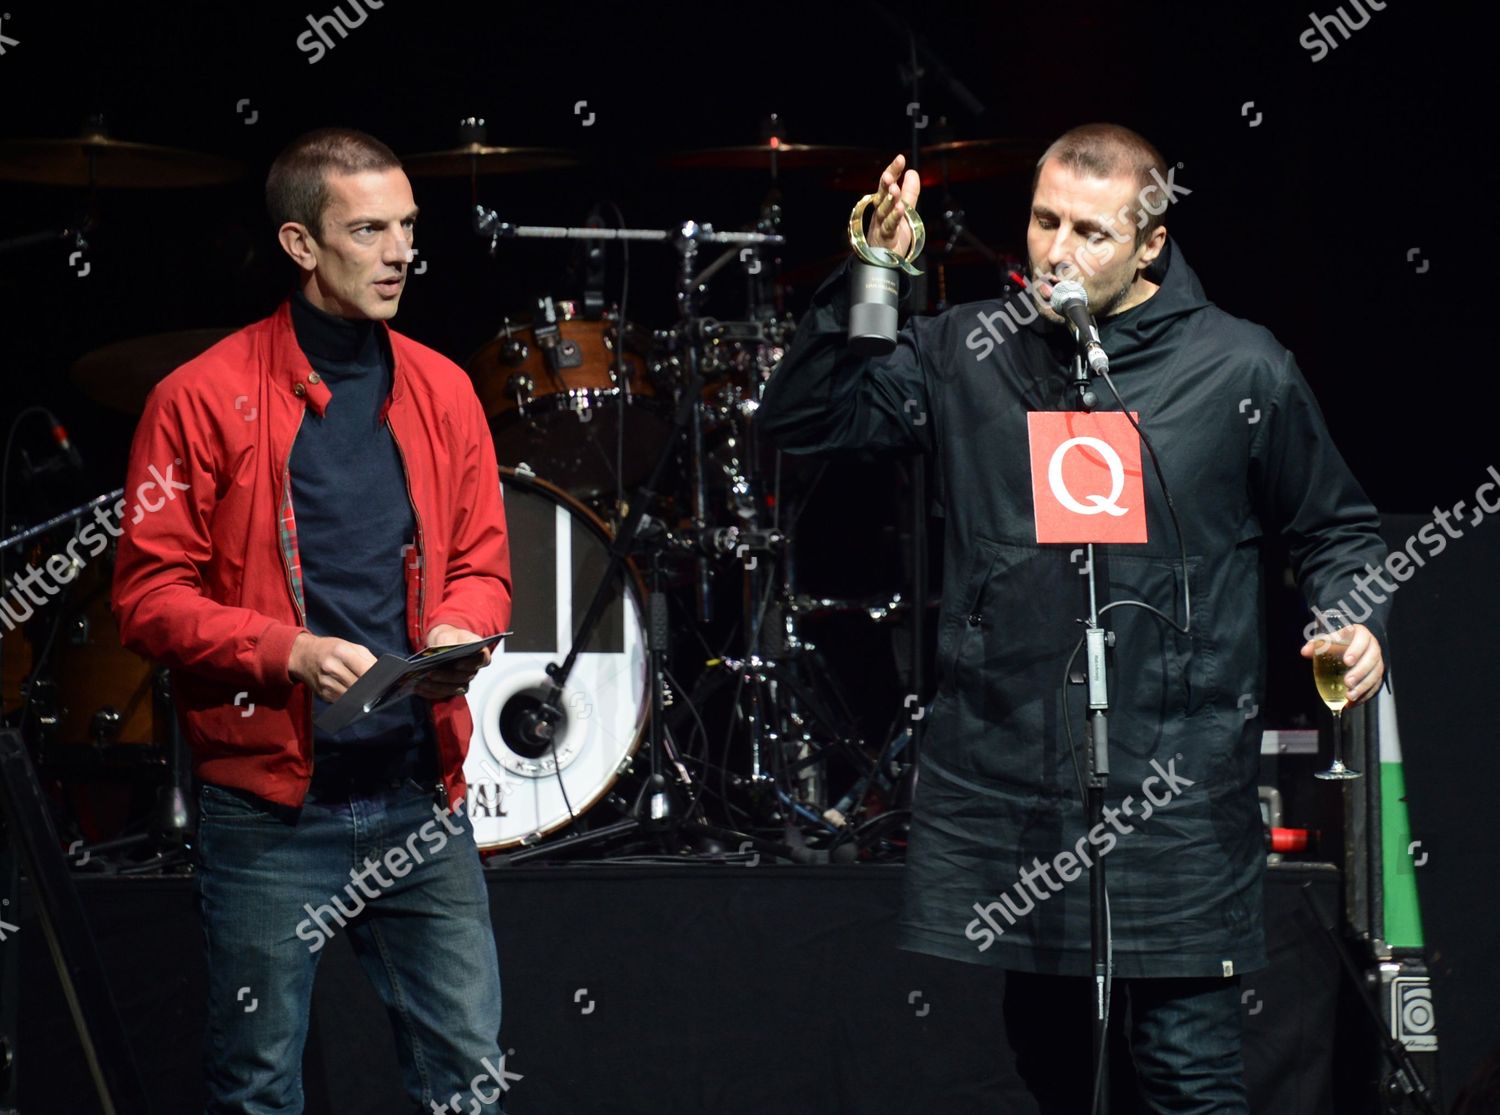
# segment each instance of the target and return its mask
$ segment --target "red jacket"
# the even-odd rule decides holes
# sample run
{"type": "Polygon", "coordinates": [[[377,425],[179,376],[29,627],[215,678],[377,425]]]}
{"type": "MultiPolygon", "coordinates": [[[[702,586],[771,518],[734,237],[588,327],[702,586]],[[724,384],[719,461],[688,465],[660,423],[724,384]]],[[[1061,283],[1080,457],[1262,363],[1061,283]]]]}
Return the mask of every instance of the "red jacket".
{"type": "MultiPolygon", "coordinates": [[[[111,604],[125,647],[171,668],[175,701],[199,778],[291,806],[301,806],[313,769],[312,691],[287,675],[292,644],[306,623],[288,467],[292,446],[306,410],[321,415],[332,396],[297,344],[286,300],[273,315],[232,334],[158,383],[148,397],[130,452],[111,604]]],[[[416,549],[406,560],[407,633],[412,650],[421,649],[432,626],[446,623],[484,635],[505,631],[511,612],[509,548],[497,466],[484,412],[465,373],[444,356],[387,328],[394,363],[393,388],[381,414],[398,446],[416,519],[416,549]]],[[[468,703],[461,696],[431,703],[443,788],[455,806],[466,794],[462,768],[473,728],[468,703]]]]}

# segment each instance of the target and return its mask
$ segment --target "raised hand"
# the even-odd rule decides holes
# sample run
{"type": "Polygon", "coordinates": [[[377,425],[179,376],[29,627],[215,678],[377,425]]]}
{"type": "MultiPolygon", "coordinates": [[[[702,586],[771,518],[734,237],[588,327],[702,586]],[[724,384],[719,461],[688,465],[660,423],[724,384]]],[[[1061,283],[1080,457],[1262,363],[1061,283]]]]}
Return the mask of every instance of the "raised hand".
{"type": "Polygon", "coordinates": [[[920,177],[916,170],[905,170],[905,156],[898,153],[882,173],[877,193],[881,200],[870,218],[865,239],[872,247],[887,247],[903,259],[910,249],[912,234],[904,213],[916,205],[920,191],[920,177]]]}

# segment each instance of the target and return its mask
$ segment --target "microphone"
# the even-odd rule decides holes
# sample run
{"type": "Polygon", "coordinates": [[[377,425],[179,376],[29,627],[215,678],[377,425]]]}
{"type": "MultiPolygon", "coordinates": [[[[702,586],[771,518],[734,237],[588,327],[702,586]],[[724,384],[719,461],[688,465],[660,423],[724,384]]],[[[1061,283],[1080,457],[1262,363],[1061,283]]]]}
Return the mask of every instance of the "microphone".
{"type": "Polygon", "coordinates": [[[1075,280],[1064,280],[1055,284],[1049,306],[1067,320],[1078,342],[1080,350],[1093,373],[1102,376],[1109,371],[1108,358],[1100,342],[1097,329],[1089,312],[1087,295],[1083,285],[1075,280]]]}
{"type": "Polygon", "coordinates": [[[84,471],[83,461],[78,451],[71,441],[65,428],[54,418],[51,432],[54,439],[66,457],[71,467],[80,472],[84,471]]]}

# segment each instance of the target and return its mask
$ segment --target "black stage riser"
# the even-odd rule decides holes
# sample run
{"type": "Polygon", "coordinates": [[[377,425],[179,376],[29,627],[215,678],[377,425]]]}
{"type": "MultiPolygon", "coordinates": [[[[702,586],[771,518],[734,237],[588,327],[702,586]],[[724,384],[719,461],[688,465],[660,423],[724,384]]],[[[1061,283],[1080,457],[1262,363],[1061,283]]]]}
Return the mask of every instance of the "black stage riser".
{"type": "MultiPolygon", "coordinates": [[[[491,903],[501,955],[507,1070],[523,1074],[509,1096],[513,1114],[702,1115],[945,1115],[1030,1112],[1007,1048],[1000,1008],[1004,977],[992,970],[900,952],[893,946],[901,867],[763,867],[531,867],[491,873],[491,903]]],[[[186,879],[81,879],[79,886],[156,1111],[168,1115],[202,1111],[199,1050],[204,982],[199,926],[186,879]]],[[[1296,1115],[1330,1112],[1338,989],[1338,967],[1297,890],[1307,883],[1324,910],[1335,910],[1339,882],[1331,870],[1288,866],[1273,873],[1266,893],[1272,968],[1245,978],[1246,1066],[1257,1112],[1296,1115]]],[[[411,1115],[401,1100],[391,1029],[342,936],[323,951],[305,1067],[308,1114],[411,1115]]],[[[32,925],[23,924],[22,1111],[96,1112],[77,1045],[32,925]]]]}

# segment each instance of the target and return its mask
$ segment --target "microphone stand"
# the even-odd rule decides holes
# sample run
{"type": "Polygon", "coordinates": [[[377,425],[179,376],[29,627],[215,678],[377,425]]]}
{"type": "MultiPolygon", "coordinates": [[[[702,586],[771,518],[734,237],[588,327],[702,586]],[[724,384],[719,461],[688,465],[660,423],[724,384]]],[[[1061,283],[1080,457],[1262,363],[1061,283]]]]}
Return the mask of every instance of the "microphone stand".
{"type": "MultiPolygon", "coordinates": [[[[1085,627],[1086,677],[1088,702],[1087,733],[1088,770],[1084,782],[1084,832],[1090,832],[1103,823],[1104,800],[1109,780],[1107,651],[1115,645],[1115,633],[1100,626],[1094,543],[1086,544],[1089,614],[1085,627]]],[[[1104,855],[1095,853],[1090,868],[1090,971],[1094,987],[1092,1029],[1091,1108],[1092,1115],[1105,1115],[1109,1112],[1107,1035],[1112,975],[1112,946],[1104,855]]],[[[1074,385],[1079,394],[1080,407],[1091,412],[1099,400],[1090,386],[1088,367],[1083,355],[1084,339],[1081,335],[1074,365],[1074,385]]]]}
{"type": "Polygon", "coordinates": [[[1075,356],[1074,371],[1074,384],[1079,394],[1079,404],[1086,411],[1092,411],[1098,406],[1098,399],[1090,384],[1090,377],[1082,354],[1083,340],[1079,337],[1080,354],[1075,356]]]}
{"type": "MultiPolygon", "coordinates": [[[[1085,783],[1085,833],[1103,823],[1104,799],[1109,780],[1107,650],[1114,645],[1115,635],[1099,625],[1094,543],[1088,543],[1086,557],[1088,573],[1089,615],[1085,631],[1086,673],[1088,691],[1087,772],[1085,783]]],[[[1093,1115],[1107,1115],[1109,1109],[1107,1032],[1112,974],[1112,946],[1104,856],[1096,853],[1090,869],[1090,969],[1094,984],[1092,1107],[1093,1115]]]]}
{"type": "MultiPolygon", "coordinates": [[[[924,656],[926,640],[926,603],[929,590],[926,456],[920,451],[910,456],[910,573],[911,601],[909,692],[920,702],[925,696],[927,686],[924,656]]],[[[920,703],[914,709],[908,697],[906,712],[910,731],[907,766],[898,784],[893,803],[897,809],[909,809],[914,796],[925,723],[920,714],[920,703]]],[[[913,103],[920,107],[922,70],[919,61],[919,48],[914,28],[904,27],[910,53],[909,85],[913,103]]],[[[910,152],[907,169],[916,172],[920,180],[921,132],[926,119],[910,115],[910,152]]],[[[912,277],[911,304],[913,313],[927,309],[927,278],[925,274],[912,277]]]]}

